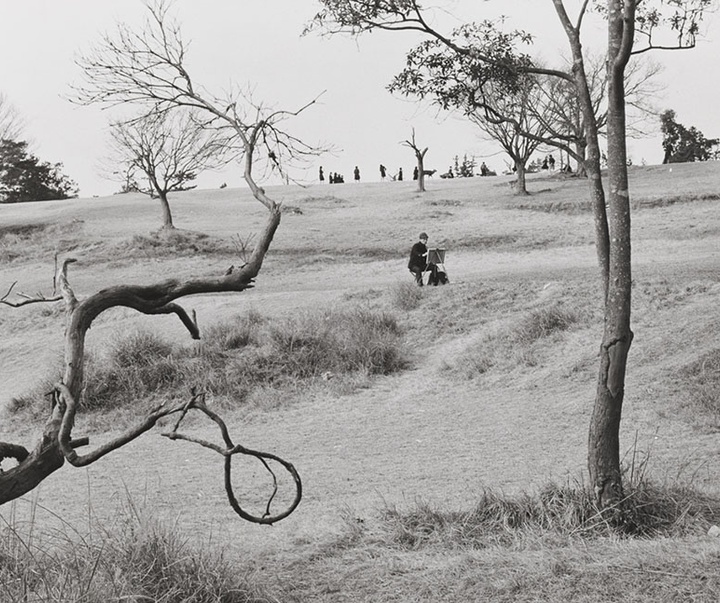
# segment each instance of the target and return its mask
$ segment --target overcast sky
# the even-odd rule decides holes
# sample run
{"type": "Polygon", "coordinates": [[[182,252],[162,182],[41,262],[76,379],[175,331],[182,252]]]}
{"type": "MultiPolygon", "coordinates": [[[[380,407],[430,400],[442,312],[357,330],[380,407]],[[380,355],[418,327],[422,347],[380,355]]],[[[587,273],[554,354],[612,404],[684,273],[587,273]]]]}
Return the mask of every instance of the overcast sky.
{"type": "MultiPolygon", "coordinates": [[[[426,165],[444,172],[455,155],[471,154],[500,172],[506,161],[494,144],[482,140],[474,127],[458,117],[391,95],[384,87],[403,66],[404,52],[420,39],[413,34],[375,32],[355,40],[345,37],[322,38],[316,34],[300,37],[304,26],[319,9],[315,0],[176,0],[172,10],[182,25],[183,39],[190,42],[188,68],[196,83],[219,95],[231,85],[252,84],[256,96],[280,108],[295,109],[324,91],[320,105],[312,108],[290,129],[309,143],[333,144],[338,151],[323,157],[298,177],[312,181],[320,165],[351,178],[353,166],[359,165],[364,181],[379,180],[378,166],[382,161],[393,173],[401,166],[411,172],[414,161],[412,152],[400,145],[415,127],[418,143],[429,148],[426,165]]],[[[139,25],[147,12],[141,0],[0,0],[0,88],[28,122],[25,133],[34,153],[44,161],[64,163],[66,173],[80,184],[81,196],[106,195],[118,190],[119,184],[102,179],[98,165],[107,152],[107,125],[113,114],[94,107],[78,107],[66,100],[72,83],[81,80],[74,60],[79,52],[86,51],[120,21],[139,25]]],[[[673,108],[681,124],[697,126],[707,137],[720,137],[720,113],[717,108],[720,90],[718,29],[720,22],[714,14],[706,23],[706,36],[694,51],[655,53],[652,58],[666,67],[660,77],[666,88],[659,109],[673,108]]],[[[567,55],[567,45],[550,0],[438,0],[449,12],[437,14],[438,23],[447,28],[469,21],[506,14],[510,17],[508,25],[522,27],[536,36],[537,53],[550,65],[557,65],[560,54],[567,55]]],[[[661,163],[659,128],[653,139],[629,142],[629,152],[634,162],[661,163]]],[[[241,171],[236,168],[203,175],[198,182],[201,187],[243,186],[241,171]]],[[[585,46],[602,47],[605,35],[600,25],[589,20],[585,46]]],[[[578,0],[567,0],[569,10],[579,5],[578,0]]]]}

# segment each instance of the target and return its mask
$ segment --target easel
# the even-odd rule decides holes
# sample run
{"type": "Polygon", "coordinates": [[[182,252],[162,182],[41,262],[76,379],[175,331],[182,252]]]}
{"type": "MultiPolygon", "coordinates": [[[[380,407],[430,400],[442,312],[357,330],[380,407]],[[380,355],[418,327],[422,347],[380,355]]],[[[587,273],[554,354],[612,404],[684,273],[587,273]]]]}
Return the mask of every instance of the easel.
{"type": "Polygon", "coordinates": [[[423,278],[428,271],[429,273],[428,267],[431,265],[435,265],[437,270],[442,270],[447,276],[447,271],[444,265],[444,263],[446,252],[445,248],[431,248],[433,249],[428,249],[427,254],[426,267],[422,274],[423,278]]]}

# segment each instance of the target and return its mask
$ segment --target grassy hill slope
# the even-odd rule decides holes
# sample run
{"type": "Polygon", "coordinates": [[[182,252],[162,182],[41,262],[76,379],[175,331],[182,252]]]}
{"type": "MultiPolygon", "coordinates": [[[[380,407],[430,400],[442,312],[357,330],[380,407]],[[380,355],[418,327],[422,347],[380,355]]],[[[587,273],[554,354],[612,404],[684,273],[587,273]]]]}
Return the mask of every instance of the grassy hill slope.
{"type": "MultiPolygon", "coordinates": [[[[241,523],[230,511],[221,485],[222,465],[214,454],[149,434],[84,471],[65,467],[45,482],[34,499],[49,512],[37,520],[52,526],[54,513],[75,526],[89,514],[109,522],[128,497],[165,518],[177,518],[177,528],[231,548],[281,600],[461,601],[621,600],[607,581],[619,575],[617,587],[637,590],[628,600],[679,600],[695,587],[704,601],[720,590],[686,569],[708,567],[720,557],[720,541],[698,536],[666,542],[595,542],[590,548],[532,538],[482,549],[433,542],[427,547],[402,547],[383,533],[382,509],[469,509],[488,490],[514,495],[537,492],[548,483],[582,482],[602,325],[598,272],[585,182],[544,173],[530,179],[528,197],[515,197],[505,177],[429,181],[427,193],[417,194],[411,182],[268,188],[268,193],[286,206],[282,222],[254,289],[235,295],[195,296],[182,304],[197,311],[201,329],[253,313],[273,325],[325,311],[357,309],[391,314],[400,326],[408,368],[386,375],[358,375],[294,381],[288,387],[265,387],[238,404],[221,400],[236,438],[249,446],[276,452],[295,463],[304,479],[306,498],[292,516],[271,529],[241,523]],[[430,234],[430,245],[446,247],[450,286],[415,290],[405,262],[410,247],[422,229],[430,234]],[[651,586],[659,578],[674,596],[664,599],[651,586]]],[[[627,464],[642,468],[659,483],[691,484],[707,495],[720,495],[720,345],[716,339],[720,324],[720,165],[711,163],[631,168],[633,215],[633,346],[630,353],[622,434],[627,464]]],[[[238,241],[248,239],[264,220],[264,209],[244,190],[189,191],[170,199],[179,231],[168,243],[151,235],[161,221],[154,201],[132,195],[0,207],[0,287],[50,293],[54,252],[78,258],[69,275],[78,297],[121,282],[144,283],[239,265],[238,241]]],[[[62,317],[58,310],[43,304],[16,310],[0,307],[0,404],[9,407],[59,370],[62,347],[62,317]]],[[[147,318],[117,309],[100,319],[90,332],[89,349],[97,358],[130,332],[154,330],[192,359],[195,349],[176,318],[147,318]]],[[[27,446],[34,441],[26,413],[2,413],[0,440],[20,431],[27,446]]],[[[131,411],[99,413],[85,419],[96,443],[131,411]]],[[[211,426],[195,425],[200,437],[218,438],[211,426]]],[[[22,516],[32,505],[19,503],[12,513],[22,516]]],[[[254,478],[252,468],[237,480],[254,478]]]]}

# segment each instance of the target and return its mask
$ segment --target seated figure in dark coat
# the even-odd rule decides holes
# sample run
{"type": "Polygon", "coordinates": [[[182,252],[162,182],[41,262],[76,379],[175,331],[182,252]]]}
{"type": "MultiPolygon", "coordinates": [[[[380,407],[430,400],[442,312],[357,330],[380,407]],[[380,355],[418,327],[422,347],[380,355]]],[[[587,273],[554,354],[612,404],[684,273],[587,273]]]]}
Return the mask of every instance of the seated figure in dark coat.
{"type": "Polygon", "coordinates": [[[422,231],[419,236],[419,241],[412,246],[408,265],[408,269],[412,272],[415,277],[416,282],[419,286],[423,286],[422,276],[425,271],[430,271],[433,277],[437,268],[434,264],[427,264],[427,247],[428,235],[422,231]]]}

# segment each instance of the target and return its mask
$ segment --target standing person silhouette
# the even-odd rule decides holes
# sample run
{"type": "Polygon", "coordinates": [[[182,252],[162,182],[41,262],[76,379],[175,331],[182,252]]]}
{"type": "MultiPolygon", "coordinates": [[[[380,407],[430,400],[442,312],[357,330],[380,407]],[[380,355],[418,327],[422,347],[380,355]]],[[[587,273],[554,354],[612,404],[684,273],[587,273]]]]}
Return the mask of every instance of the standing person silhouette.
{"type": "Polygon", "coordinates": [[[398,178],[398,181],[403,181],[403,171],[401,166],[399,169],[397,180],[398,178]]]}
{"type": "Polygon", "coordinates": [[[321,183],[325,180],[323,168],[321,165],[319,168],[319,180],[321,183]]]}
{"type": "Polygon", "coordinates": [[[387,168],[382,164],[380,164],[379,169],[380,173],[381,181],[385,181],[386,179],[386,172],[387,168]]]}
{"type": "Polygon", "coordinates": [[[360,180],[360,171],[358,167],[359,166],[355,166],[354,171],[354,178],[355,182],[359,182],[360,180]]]}

